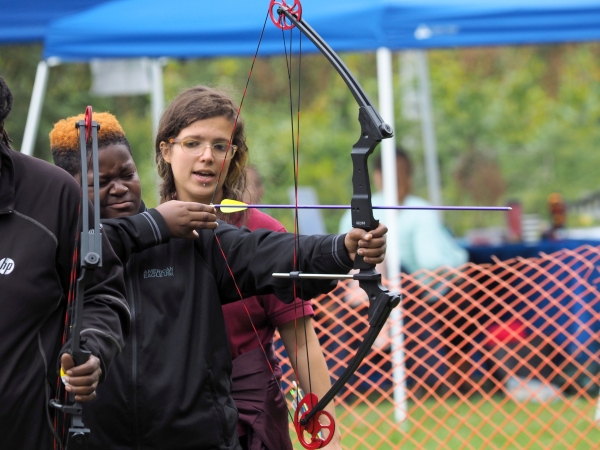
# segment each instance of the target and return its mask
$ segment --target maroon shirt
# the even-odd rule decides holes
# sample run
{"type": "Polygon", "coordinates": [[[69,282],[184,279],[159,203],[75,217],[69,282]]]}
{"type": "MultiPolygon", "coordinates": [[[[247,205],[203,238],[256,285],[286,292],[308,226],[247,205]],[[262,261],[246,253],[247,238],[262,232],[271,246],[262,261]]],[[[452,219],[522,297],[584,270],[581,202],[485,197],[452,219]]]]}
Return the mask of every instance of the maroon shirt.
{"type": "MultiPolygon", "coordinates": [[[[242,301],[224,305],[223,309],[229,341],[232,360],[233,359],[260,346],[253,328],[253,323],[264,347],[271,342],[276,328],[297,318],[314,315],[314,311],[309,301],[298,299],[290,304],[286,304],[277,299],[274,295],[253,296],[242,301]],[[251,323],[245,308],[247,308],[252,319],[251,323]]],[[[283,225],[275,219],[260,211],[252,209],[249,214],[246,226],[251,230],[263,228],[280,232],[286,231],[283,225]]]]}

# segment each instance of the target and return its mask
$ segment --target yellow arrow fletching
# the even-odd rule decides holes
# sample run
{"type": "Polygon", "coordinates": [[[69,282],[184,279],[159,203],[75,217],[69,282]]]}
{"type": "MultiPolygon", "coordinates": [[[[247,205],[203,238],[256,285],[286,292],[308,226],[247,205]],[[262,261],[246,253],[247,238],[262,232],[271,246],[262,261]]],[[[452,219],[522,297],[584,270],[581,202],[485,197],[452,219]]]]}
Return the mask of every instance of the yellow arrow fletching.
{"type": "Polygon", "coordinates": [[[222,213],[229,214],[239,212],[247,209],[247,205],[243,202],[231,199],[224,199],[220,204],[220,209],[222,213]]]}

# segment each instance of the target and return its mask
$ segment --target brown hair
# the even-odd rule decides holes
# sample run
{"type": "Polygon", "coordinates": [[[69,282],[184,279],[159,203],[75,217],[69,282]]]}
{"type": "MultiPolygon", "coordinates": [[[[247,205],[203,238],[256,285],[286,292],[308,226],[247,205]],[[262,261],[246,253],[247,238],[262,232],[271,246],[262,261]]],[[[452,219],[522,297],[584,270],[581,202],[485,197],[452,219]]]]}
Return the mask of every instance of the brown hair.
{"type": "MultiPolygon", "coordinates": [[[[57,121],[49,135],[51,150],[55,164],[68,172],[73,176],[79,174],[81,170],[79,133],[75,123],[85,118],[85,113],[57,121]]],[[[93,113],[92,119],[97,122],[100,126],[98,133],[98,149],[116,144],[125,145],[131,155],[131,148],[124,131],[115,116],[107,112],[93,113]]],[[[91,151],[91,143],[87,142],[88,157],[91,151]]]]}
{"type": "MultiPolygon", "coordinates": [[[[167,108],[163,114],[159,124],[155,145],[155,157],[158,173],[162,180],[159,191],[161,203],[173,199],[175,192],[175,184],[171,165],[164,160],[160,147],[161,142],[167,142],[172,138],[177,137],[181,130],[197,121],[218,117],[223,117],[229,120],[233,127],[238,111],[235,104],[227,94],[223,91],[205,86],[199,85],[187,89],[180,93],[167,108]]],[[[229,171],[222,182],[223,188],[223,198],[241,200],[245,185],[245,174],[244,169],[248,156],[243,120],[239,116],[233,135],[231,144],[239,147],[229,166],[229,171]]],[[[224,221],[232,222],[231,217],[223,216],[224,221]]]]}

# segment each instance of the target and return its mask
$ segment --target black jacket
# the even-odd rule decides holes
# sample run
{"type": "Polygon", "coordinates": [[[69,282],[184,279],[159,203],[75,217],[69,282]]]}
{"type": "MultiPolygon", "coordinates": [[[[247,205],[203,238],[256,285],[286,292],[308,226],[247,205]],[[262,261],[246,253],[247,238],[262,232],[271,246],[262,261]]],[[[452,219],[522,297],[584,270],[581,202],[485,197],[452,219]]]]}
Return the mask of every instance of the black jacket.
{"type": "MultiPolygon", "coordinates": [[[[12,151],[0,142],[0,305],[0,363],[0,449],[52,449],[53,438],[48,400],[53,396],[57,381],[57,373],[66,309],[80,198],[79,186],[68,173],[43,161],[12,151]]],[[[129,323],[129,311],[124,299],[123,268],[110,248],[108,240],[104,239],[103,253],[104,267],[96,270],[94,281],[85,294],[82,335],[86,340],[85,347],[101,359],[104,376],[114,357],[121,351],[129,323]]]]}
{"type": "MultiPolygon", "coordinates": [[[[211,230],[202,230],[197,241],[175,239],[131,256],[127,266],[126,282],[133,319],[132,333],[125,350],[115,363],[109,379],[99,388],[97,401],[86,412],[85,421],[93,430],[90,450],[171,449],[239,449],[236,428],[238,415],[230,393],[232,367],[221,304],[241,299],[211,230]]],[[[290,272],[293,266],[293,235],[262,230],[252,232],[219,222],[217,234],[243,297],[274,293],[281,299],[290,301],[294,298],[290,280],[272,278],[272,272],[290,272]]],[[[126,260],[129,250],[138,251],[167,239],[168,230],[160,215],[154,210],[133,217],[104,221],[104,226],[118,254],[126,260]]],[[[306,271],[332,273],[347,272],[352,264],[343,245],[344,236],[301,237],[301,265],[306,271]]],[[[302,294],[309,299],[332,289],[331,281],[305,281],[302,294]]]]}

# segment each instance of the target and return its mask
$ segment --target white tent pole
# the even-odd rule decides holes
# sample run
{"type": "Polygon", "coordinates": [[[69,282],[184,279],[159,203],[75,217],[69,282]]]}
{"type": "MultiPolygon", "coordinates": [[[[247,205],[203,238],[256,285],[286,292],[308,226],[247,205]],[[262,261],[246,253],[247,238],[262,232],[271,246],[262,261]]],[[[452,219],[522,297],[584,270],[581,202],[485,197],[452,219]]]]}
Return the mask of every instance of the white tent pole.
{"type": "Polygon", "coordinates": [[[423,143],[424,147],[426,171],[429,199],[433,205],[442,205],[441,185],[440,180],[433,113],[431,96],[429,66],[427,53],[422,50],[416,51],[419,83],[419,98],[423,143]]]}
{"type": "MultiPolygon", "coordinates": [[[[403,347],[402,320],[401,308],[397,307],[392,312],[390,318],[391,328],[393,365],[395,416],[396,422],[403,422],[407,416],[407,404],[405,366],[403,347]]],[[[393,127],[395,123],[393,86],[392,55],[390,49],[381,47],[377,51],[377,64],[379,103],[379,111],[384,121],[393,127]]],[[[395,147],[395,137],[382,140],[381,147],[384,199],[386,205],[398,205],[395,147]]],[[[387,237],[386,266],[388,280],[398,279],[398,275],[400,271],[400,255],[399,251],[397,213],[393,210],[385,210],[385,223],[389,230],[387,237]]],[[[400,282],[397,287],[400,289],[400,282]]]]}
{"type": "Polygon", "coordinates": [[[43,60],[38,63],[34,84],[31,100],[26,123],[23,139],[21,147],[21,152],[27,155],[32,155],[34,150],[35,140],[37,133],[47,85],[49,69],[50,66],[47,61],[43,60]]]}
{"type": "Polygon", "coordinates": [[[161,58],[157,59],[153,59],[151,65],[151,71],[152,75],[151,79],[152,83],[151,104],[152,112],[152,120],[153,138],[155,138],[158,130],[159,121],[164,110],[165,101],[164,98],[164,88],[163,71],[164,59],[161,58]]]}

